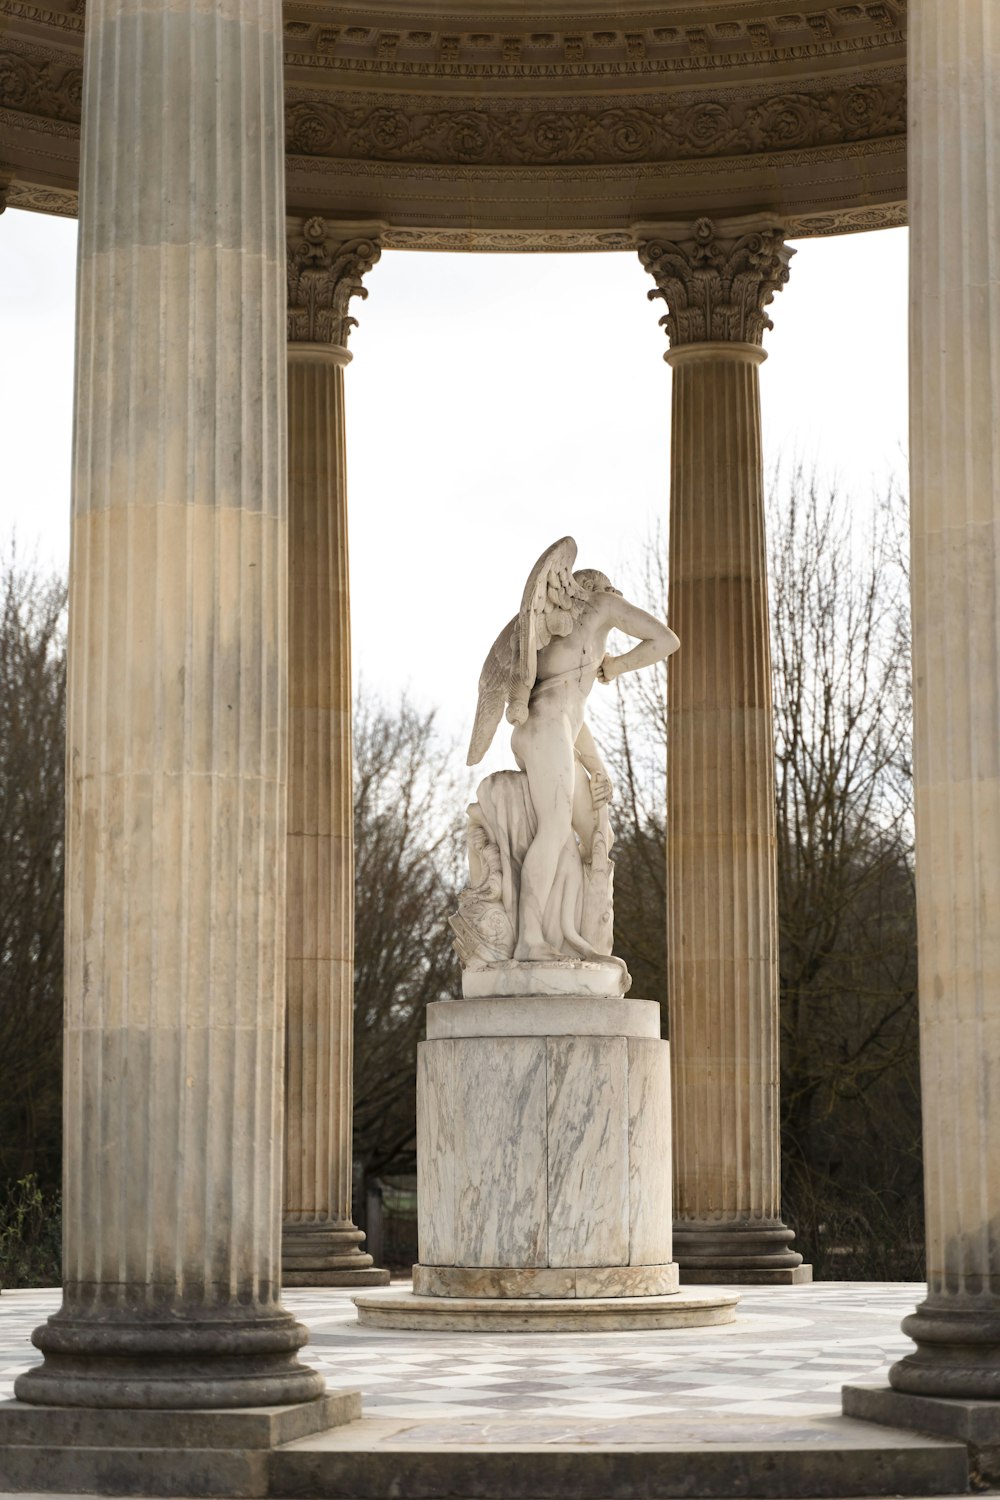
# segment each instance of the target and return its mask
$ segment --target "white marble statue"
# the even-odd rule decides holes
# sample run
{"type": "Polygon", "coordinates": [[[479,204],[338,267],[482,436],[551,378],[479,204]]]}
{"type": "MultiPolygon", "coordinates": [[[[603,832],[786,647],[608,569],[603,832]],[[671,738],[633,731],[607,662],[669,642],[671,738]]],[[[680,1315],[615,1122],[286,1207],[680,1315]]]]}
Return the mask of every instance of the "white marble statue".
{"type": "MultiPolygon", "coordinates": [[[[469,995],[471,974],[478,976],[471,993],[492,993],[483,970],[509,971],[496,993],[546,993],[537,971],[602,964],[625,968],[610,957],[613,943],[611,832],[608,815],[613,787],[584,717],[586,701],[596,680],[609,685],[618,675],[659,662],[678,648],[678,637],[664,624],[623,598],[602,573],[589,569],[573,572],[577,544],[567,536],[548,549],[531,570],[518,615],[503,628],[483,665],[468,764],[477,765],[490,746],[504,710],[513,727],[511,746],[520,771],[503,771],[482,780],[469,811],[468,842],[470,882],[451,921],[464,971],[463,988],[469,995]],[[636,638],[640,643],[618,658],[606,654],[607,637],[614,628],[636,638]],[[529,966],[536,971],[526,985],[511,980],[510,970],[529,966]]],[[[575,982],[569,974],[551,987],[564,992],[575,982]]]]}

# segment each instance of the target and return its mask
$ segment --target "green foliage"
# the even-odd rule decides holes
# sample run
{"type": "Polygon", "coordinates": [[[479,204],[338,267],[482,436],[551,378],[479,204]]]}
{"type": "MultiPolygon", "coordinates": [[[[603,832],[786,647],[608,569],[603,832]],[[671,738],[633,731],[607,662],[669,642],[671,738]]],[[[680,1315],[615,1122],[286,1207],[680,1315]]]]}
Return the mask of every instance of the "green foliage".
{"type": "Polygon", "coordinates": [[[61,1201],[59,1193],[45,1194],[40,1187],[36,1175],[30,1174],[7,1186],[0,1196],[0,1285],[9,1289],[59,1286],[61,1282],[61,1201]]]}

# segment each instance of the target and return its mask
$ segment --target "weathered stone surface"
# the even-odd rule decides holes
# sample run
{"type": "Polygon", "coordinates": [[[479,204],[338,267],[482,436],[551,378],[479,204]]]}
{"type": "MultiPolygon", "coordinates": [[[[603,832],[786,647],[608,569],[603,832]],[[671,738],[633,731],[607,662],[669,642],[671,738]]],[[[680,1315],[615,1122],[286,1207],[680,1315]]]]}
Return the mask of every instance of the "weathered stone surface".
{"type": "Polygon", "coordinates": [[[88,4],[82,163],[67,736],[64,1305],[34,1337],[46,1360],[15,1382],[20,1399],[45,1405],[207,1407],[295,1403],[323,1394],[323,1381],[295,1357],[308,1335],[280,1305],[279,1239],[285,894],[286,538],[281,12],[278,0],[170,0],[144,9],[95,0],[88,4]]]}
{"type": "Polygon", "coordinates": [[[674,1144],[674,1253],[683,1271],[724,1267],[792,1268],[801,1262],[781,1221],[780,1184],[777,925],[774,759],[758,368],[769,302],[788,276],[789,250],[774,216],[748,217],[725,222],[710,220],[636,228],[639,256],[658,284],[650,296],[665,300],[672,384],[669,594],[672,620],[684,646],[669,663],[670,739],[668,762],[668,941],[674,1144]]]}
{"type": "Polygon", "coordinates": [[[628,1038],[628,1144],[629,1260],[632,1266],[666,1264],[672,1261],[672,1174],[665,1168],[671,1160],[669,1049],[656,1041],[634,1036],[628,1038]]]}
{"type": "Polygon", "coordinates": [[[456,1042],[436,1041],[418,1046],[417,1083],[417,1138],[418,1252],[422,1263],[453,1265],[457,1258],[456,1217],[456,1130],[454,1080],[456,1042]]]}
{"type": "Polygon", "coordinates": [[[626,1038],[552,1037],[546,1039],[547,1120],[546,1125],[547,1224],[547,1259],[550,1266],[611,1266],[629,1262],[629,1161],[628,1050],[626,1038]]]}
{"type": "Polygon", "coordinates": [[[17,1400],[0,1402],[0,1444],[30,1447],[180,1449],[226,1450],[231,1449],[267,1450],[340,1425],[360,1416],[360,1394],[338,1391],[298,1405],[249,1408],[238,1410],[146,1410],[37,1407],[17,1400]]]}
{"type": "Polygon", "coordinates": [[[416,1295],[467,1298],[497,1297],[506,1298],[548,1297],[553,1298],[601,1298],[669,1295],[678,1289],[678,1267],[670,1265],[528,1268],[524,1269],[417,1265],[413,1267],[413,1290],[416,1295]]]}
{"type": "Polygon", "coordinates": [[[468,999],[503,997],[619,997],[625,994],[631,981],[622,961],[609,958],[602,960],[512,961],[487,967],[466,966],[462,974],[463,996],[468,999]]]}
{"type": "Polygon", "coordinates": [[[847,1386],[842,1391],[842,1407],[845,1416],[881,1424],[887,1427],[914,1431],[963,1442],[968,1448],[970,1472],[977,1488],[1000,1485],[1000,1401],[966,1400],[912,1394],[885,1386],[847,1386]]]}
{"type": "MultiPolygon", "coordinates": [[[[454,1072],[448,1086],[455,1096],[455,1263],[470,1266],[543,1266],[547,1264],[546,1059],[544,1039],[521,1038],[460,1039],[443,1045],[453,1050],[454,1072]]],[[[421,1200],[417,1211],[436,1216],[435,1204],[421,1200]]],[[[441,1044],[426,1042],[420,1050],[424,1053],[441,1044]]]]}
{"type": "Polygon", "coordinates": [[[660,1006],[655,1002],[628,997],[600,998],[575,995],[508,998],[457,999],[433,1002],[427,1006],[427,1040],[451,1037],[593,1035],[660,1039],[660,1006]]]}
{"type": "MultiPolygon", "coordinates": [[[[351,732],[352,706],[344,396],[343,369],[352,356],[342,344],[315,342],[323,331],[347,339],[349,297],[362,292],[357,254],[345,252],[320,218],[293,227],[289,248],[288,432],[289,511],[289,688],[286,973],[286,1083],[282,1265],[287,1285],[368,1285],[388,1283],[388,1272],[375,1270],[351,1217],[354,880],[351,732]]],[[[373,240],[360,241],[371,250],[366,265],[379,253],[373,240]]]]}
{"type": "Polygon", "coordinates": [[[710,1326],[733,1322],[739,1297],[736,1293],[697,1294],[676,1292],[663,1296],[591,1298],[535,1298],[424,1296],[404,1292],[367,1298],[363,1294],[354,1298],[361,1323],[373,1327],[465,1331],[538,1332],[543,1330],[589,1332],[710,1326]]]}
{"type": "Polygon", "coordinates": [[[642,1431],[646,1424],[637,1417],[634,1440],[611,1447],[594,1438],[582,1422],[578,1439],[528,1441],[516,1422],[490,1420],[487,1443],[422,1442],[414,1423],[375,1420],[294,1445],[274,1457],[272,1495],[337,1500],[392,1494],[447,1500],[460,1496],[475,1500],[601,1500],[613,1495],[618,1500],[734,1500],[765,1492],[776,1500],[804,1500],[808,1497],[960,1495],[967,1489],[966,1454],[961,1445],[905,1433],[876,1433],[865,1424],[836,1418],[815,1436],[798,1433],[791,1441],[771,1424],[756,1422],[751,1436],[732,1420],[728,1442],[718,1432],[705,1443],[679,1433],[672,1442],[667,1422],[654,1434],[642,1431]]]}
{"type": "Polygon", "coordinates": [[[813,1278],[812,1266],[804,1264],[790,1267],[762,1267],[758,1261],[753,1265],[744,1269],[727,1264],[725,1268],[714,1270],[702,1265],[678,1268],[681,1286],[718,1285],[798,1286],[812,1284],[813,1278]]]}
{"type": "Polygon", "coordinates": [[[104,1411],[29,1406],[19,1401],[0,1403],[0,1490],[117,1495],[215,1497],[259,1497],[269,1494],[273,1450],[357,1420],[362,1411],[358,1392],[337,1392],[300,1405],[237,1411],[118,1410],[104,1411]]]}
{"type": "MultiPolygon", "coordinates": [[[[494,1035],[429,1040],[421,1045],[418,1062],[418,1201],[421,1275],[431,1276],[435,1267],[479,1268],[484,1289],[499,1271],[593,1267],[597,1276],[612,1278],[616,1269],[670,1263],[669,1045],[647,1035],[494,1035]]],[[[618,1012],[622,1027],[632,1022],[645,1033],[657,1008],[642,1002],[579,1001],[585,1017],[592,1012],[596,1026],[618,1012]]],[[[532,1002],[486,1001],[441,1002],[432,1025],[453,1002],[467,1009],[462,1030],[473,1029],[476,1010],[488,1015],[496,1005],[516,1008],[513,1019],[501,1017],[501,1024],[519,1026],[518,1011],[532,1002]]],[[[554,1278],[535,1280],[536,1295],[625,1295],[624,1291],[566,1291],[554,1278]],[[551,1279],[554,1291],[536,1291],[551,1279]]],[[[570,1001],[554,1003],[570,1017],[570,1001]]],[[[434,1288],[444,1296],[446,1276],[434,1288]]]]}
{"type": "Polygon", "coordinates": [[[997,735],[1000,653],[996,624],[1000,594],[1000,368],[1000,207],[994,187],[1000,131],[993,102],[1000,87],[1000,43],[993,0],[966,0],[956,8],[915,0],[911,8],[910,275],[911,502],[915,808],[921,1065],[928,1297],[902,1325],[918,1348],[891,1368],[890,1385],[910,1394],[1000,1401],[1000,1104],[996,1083],[1000,1059],[1000,923],[1000,742],[997,735]]]}

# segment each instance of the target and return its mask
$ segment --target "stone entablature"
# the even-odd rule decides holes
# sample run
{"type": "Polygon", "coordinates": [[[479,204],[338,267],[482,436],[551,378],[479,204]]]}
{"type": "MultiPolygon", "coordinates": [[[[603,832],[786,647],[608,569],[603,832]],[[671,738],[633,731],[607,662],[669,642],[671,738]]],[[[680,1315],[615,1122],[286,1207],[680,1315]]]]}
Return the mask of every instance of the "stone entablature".
{"type": "MultiPolygon", "coordinates": [[[[709,23],[694,25],[690,4],[608,11],[607,0],[568,8],[552,0],[533,14],[498,13],[440,0],[434,11],[395,4],[343,10],[305,1],[285,7],[285,121],[289,212],[378,219],[399,230],[435,234],[442,249],[458,234],[529,234],[533,247],[600,248],[638,219],[733,215],[768,208],[804,235],[899,223],[905,194],[906,122],[904,8],[899,0],[836,6],[809,0],[790,11],[775,0],[718,0],[709,23]]],[[[0,171],[12,175],[11,205],[66,214],[77,180],[82,72],[83,7],[0,0],[0,171]]]]}

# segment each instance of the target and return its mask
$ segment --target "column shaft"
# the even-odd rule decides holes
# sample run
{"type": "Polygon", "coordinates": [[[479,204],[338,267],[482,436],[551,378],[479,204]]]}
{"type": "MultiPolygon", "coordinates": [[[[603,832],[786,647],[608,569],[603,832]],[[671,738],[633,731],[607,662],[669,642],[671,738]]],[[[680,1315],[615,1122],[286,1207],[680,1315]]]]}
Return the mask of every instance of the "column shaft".
{"type": "Polygon", "coordinates": [[[377,1284],[389,1280],[359,1248],[365,1237],[351,1220],[353,1000],[353,841],[351,671],[343,368],[352,356],[340,345],[288,344],[289,479],[289,757],[287,959],[287,1073],[283,1254],[285,1284],[377,1284]]]}
{"type": "Polygon", "coordinates": [[[143,7],[91,0],[87,17],[81,183],[68,709],[64,1235],[64,1305],[34,1337],[46,1361],[16,1382],[21,1399],[59,1405],[205,1407],[283,1403],[321,1395],[324,1382],[294,1358],[306,1335],[279,1303],[283,1039],[286,672],[286,554],[282,22],[279,0],[176,0],[143,7]]]}
{"type": "Polygon", "coordinates": [[[669,610],[681,647],[670,661],[667,848],[669,1004],[674,1117],[675,1255],[686,1282],[782,1282],[811,1279],[780,1217],[779,1040],[774,758],[758,371],[768,303],[787,281],[791,254],[778,221],[766,215],[652,227],[648,240],[637,225],[639,259],[657,283],[648,296],[666,301],[667,361],[673,366],[669,610]]]}
{"type": "Polygon", "coordinates": [[[1000,1100],[995,1083],[1000,1055],[1000,660],[997,621],[1000,616],[1000,436],[996,415],[1000,400],[1000,203],[996,180],[1000,127],[994,101],[1000,92],[1000,15],[993,0],[914,0],[909,12],[911,321],[910,330],[912,565],[917,889],[928,1298],[903,1324],[919,1348],[893,1367],[889,1380],[898,1390],[947,1397],[1000,1399],[1000,1100]]]}
{"type": "Polygon", "coordinates": [[[675,1252],[682,1268],[691,1260],[700,1270],[776,1269],[800,1264],[780,1217],[779,1066],[777,1012],[778,965],[772,712],[758,372],[763,350],[750,344],[705,343],[683,346],[667,356],[673,367],[669,595],[671,622],[683,645],[670,662],[668,786],[668,939],[670,1030],[674,1068],[675,1252]]]}

